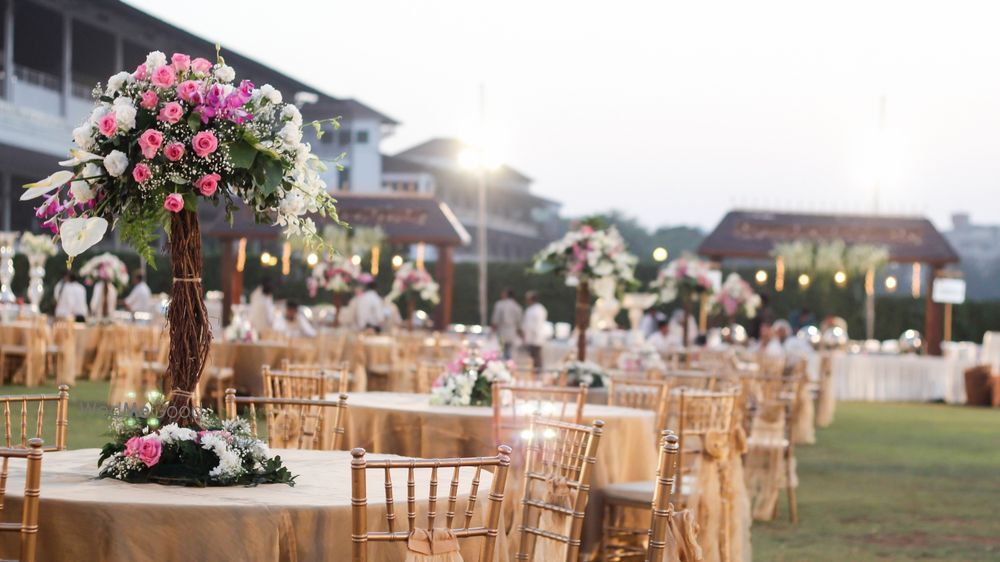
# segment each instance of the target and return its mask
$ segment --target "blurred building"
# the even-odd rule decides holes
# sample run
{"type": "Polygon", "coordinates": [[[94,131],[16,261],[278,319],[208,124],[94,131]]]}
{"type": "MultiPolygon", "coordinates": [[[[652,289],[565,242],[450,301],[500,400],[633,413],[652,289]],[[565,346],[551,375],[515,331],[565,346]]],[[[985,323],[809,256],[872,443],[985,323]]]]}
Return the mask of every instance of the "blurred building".
{"type": "MultiPolygon", "coordinates": [[[[19,202],[20,186],[56,171],[57,161],[65,158],[71,145],[71,130],[87,118],[93,106],[92,89],[115,73],[136,68],[152,50],[162,50],[168,57],[176,51],[213,60],[215,45],[121,2],[110,0],[0,0],[0,230],[30,230],[35,224],[32,202],[19,202]]],[[[236,69],[239,78],[252,80],[258,86],[269,83],[284,94],[286,102],[297,102],[306,121],[342,116],[341,129],[333,132],[331,124],[325,127],[329,133],[316,140],[308,129],[305,136],[318,156],[329,160],[344,152],[344,171],[338,172],[332,165],[324,177],[331,188],[352,191],[376,191],[381,188],[382,174],[379,144],[397,123],[392,119],[357,100],[335,98],[249,58],[224,49],[225,61],[236,69]]]]}
{"type": "MultiPolygon", "coordinates": [[[[456,249],[455,259],[459,261],[472,261],[478,256],[478,180],[476,172],[465,169],[460,165],[459,158],[464,147],[462,142],[455,139],[435,138],[391,156],[382,156],[382,191],[431,195],[447,204],[472,237],[471,244],[456,249]]],[[[563,226],[559,216],[561,203],[530,193],[532,179],[508,165],[501,165],[494,170],[486,172],[488,257],[490,261],[528,261],[544,246],[562,234],[563,226]]]]}
{"type": "Polygon", "coordinates": [[[974,300],[1000,298],[1000,283],[995,282],[1000,273],[1000,225],[989,225],[973,224],[969,213],[954,213],[952,217],[952,229],[942,232],[961,257],[961,268],[967,283],[967,298],[974,300]]]}

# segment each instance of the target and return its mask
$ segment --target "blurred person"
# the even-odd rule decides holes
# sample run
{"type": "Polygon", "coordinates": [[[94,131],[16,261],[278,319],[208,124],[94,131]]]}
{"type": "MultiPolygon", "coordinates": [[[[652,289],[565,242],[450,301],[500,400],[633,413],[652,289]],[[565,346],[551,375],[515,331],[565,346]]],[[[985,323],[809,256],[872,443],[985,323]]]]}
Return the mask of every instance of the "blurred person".
{"type": "Polygon", "coordinates": [[[525,296],[526,307],[523,314],[521,325],[521,332],[524,345],[531,358],[534,369],[539,373],[542,368],[542,348],[546,340],[547,310],[539,301],[536,291],[529,291],[525,296]]]}
{"type": "Polygon", "coordinates": [[[363,282],[364,289],[361,295],[356,297],[357,303],[355,310],[355,325],[358,329],[365,330],[372,330],[379,332],[383,329],[383,325],[386,316],[385,311],[385,304],[383,300],[376,291],[376,284],[374,279],[369,276],[363,282]]]}
{"type": "Polygon", "coordinates": [[[357,308],[358,299],[363,292],[362,287],[356,286],[353,290],[353,295],[346,305],[342,305],[335,313],[338,326],[352,328],[356,326],[357,308]]]}
{"type": "Polygon", "coordinates": [[[665,318],[658,322],[656,331],[648,337],[647,342],[649,344],[659,352],[663,353],[672,351],[680,347],[681,338],[672,336],[670,322],[665,318]]]}
{"type": "Polygon", "coordinates": [[[666,314],[651,307],[645,311],[639,325],[639,329],[643,335],[644,338],[649,338],[655,334],[659,329],[660,322],[668,320],[666,314]]]}
{"type": "Polygon", "coordinates": [[[791,328],[793,334],[797,334],[800,329],[807,326],[815,326],[817,321],[815,314],[806,306],[802,306],[801,308],[795,311],[790,315],[789,320],[791,328]]]}
{"type": "Polygon", "coordinates": [[[775,314],[769,303],[770,298],[769,295],[760,293],[761,304],[756,315],[750,321],[747,330],[749,339],[759,341],[762,336],[762,326],[766,325],[770,326],[775,321],[775,314]]]}
{"type": "Polygon", "coordinates": [[[90,306],[91,316],[100,320],[106,320],[111,318],[117,306],[118,291],[114,284],[100,280],[95,283],[93,292],[90,302],[90,306]]]}
{"type": "Polygon", "coordinates": [[[494,306],[491,322],[491,328],[496,334],[502,349],[502,353],[505,360],[511,360],[513,348],[517,341],[523,315],[523,310],[516,300],[512,289],[506,287],[501,294],[501,298],[494,306]]]}
{"type": "Polygon", "coordinates": [[[249,301],[249,320],[253,328],[257,333],[262,334],[273,329],[275,318],[274,307],[273,288],[269,279],[264,279],[258,287],[251,293],[249,301]]]}
{"type": "Polygon", "coordinates": [[[684,310],[678,307],[672,314],[670,320],[670,332],[679,344],[679,347],[686,347],[692,345],[697,340],[699,333],[698,326],[693,314],[688,314],[687,323],[687,337],[685,342],[684,333],[684,310]]]}
{"type": "Polygon", "coordinates": [[[133,313],[138,312],[152,312],[152,294],[148,285],[145,281],[144,276],[140,271],[135,271],[133,275],[134,284],[132,289],[124,301],[126,308],[133,313]]]}
{"type": "Polygon", "coordinates": [[[283,317],[279,318],[273,327],[278,331],[283,332],[292,337],[306,337],[311,338],[316,336],[317,332],[297,302],[293,300],[288,300],[285,304],[284,313],[283,317]]]}
{"type": "Polygon", "coordinates": [[[71,318],[81,322],[85,320],[88,313],[86,290],[72,271],[66,271],[63,278],[57,283],[54,289],[54,296],[56,303],[54,313],[56,318],[71,318]]]}

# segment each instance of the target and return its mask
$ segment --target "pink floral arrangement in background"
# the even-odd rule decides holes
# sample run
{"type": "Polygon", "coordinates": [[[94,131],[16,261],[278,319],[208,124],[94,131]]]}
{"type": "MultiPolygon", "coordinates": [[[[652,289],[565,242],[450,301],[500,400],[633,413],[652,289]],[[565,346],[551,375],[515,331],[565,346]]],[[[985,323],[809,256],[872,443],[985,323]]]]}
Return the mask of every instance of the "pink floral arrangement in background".
{"type": "Polygon", "coordinates": [[[297,106],[283,102],[282,94],[269,84],[258,86],[248,80],[237,81],[235,71],[218,54],[215,62],[176,52],[168,59],[164,53],[153,50],[133,72],[121,71],[94,89],[95,107],[90,115],[72,134],[76,147],[61,165],[68,167],[26,187],[21,200],[45,197],[35,212],[42,225],[60,237],[64,251],[72,258],[99,242],[112,224],[119,230],[121,238],[151,262],[154,256],[151,245],[172,214],[196,210],[200,204],[223,205],[230,219],[241,201],[252,211],[257,221],[283,226],[286,233],[319,241],[310,213],[337,219],[335,204],[319,174],[326,169],[303,140],[303,126],[311,126],[320,137],[323,122],[338,126],[336,119],[304,123],[297,106]]]}
{"type": "Polygon", "coordinates": [[[761,305],[761,298],[754,290],[751,285],[738,274],[734,272],[729,274],[721,287],[719,292],[713,296],[712,303],[715,307],[720,308],[727,317],[733,317],[741,311],[749,318],[755,317],[758,309],[761,305]]]}
{"type": "Polygon", "coordinates": [[[707,261],[698,258],[690,255],[685,255],[672,261],[659,271],[657,277],[649,283],[649,288],[654,291],[657,296],[657,302],[662,303],[673,302],[679,298],[684,301],[689,301],[696,295],[713,293],[714,285],[711,273],[712,269],[707,261]]]}
{"type": "Polygon", "coordinates": [[[552,243],[535,256],[534,270],[539,273],[547,273],[552,272],[564,276],[567,286],[575,287],[583,280],[593,283],[595,293],[599,296],[610,296],[620,285],[634,281],[634,268],[638,259],[628,252],[623,238],[614,226],[606,228],[596,228],[590,224],[584,224],[578,228],[569,232],[562,238],[552,243]]]}
{"type": "Polygon", "coordinates": [[[79,273],[88,285],[92,285],[99,281],[107,282],[115,286],[119,291],[128,286],[129,278],[127,266],[115,255],[108,253],[103,253],[88,260],[81,268],[79,273]]]}
{"type": "Polygon", "coordinates": [[[461,351],[454,360],[447,365],[445,373],[436,379],[432,387],[430,401],[431,405],[476,406],[488,406],[492,404],[492,386],[494,382],[506,383],[512,380],[511,372],[515,368],[512,362],[503,361],[496,352],[487,352],[481,353],[476,349],[461,351]]]}
{"type": "Polygon", "coordinates": [[[339,254],[334,254],[324,261],[319,262],[313,269],[307,281],[307,287],[311,297],[315,297],[319,289],[329,290],[335,293],[350,293],[360,281],[361,272],[360,267],[344,256],[339,254]]]}
{"type": "Polygon", "coordinates": [[[429,273],[407,261],[396,270],[392,288],[386,299],[392,301],[396,301],[403,297],[414,297],[425,302],[436,304],[440,301],[439,287],[429,273]]]}

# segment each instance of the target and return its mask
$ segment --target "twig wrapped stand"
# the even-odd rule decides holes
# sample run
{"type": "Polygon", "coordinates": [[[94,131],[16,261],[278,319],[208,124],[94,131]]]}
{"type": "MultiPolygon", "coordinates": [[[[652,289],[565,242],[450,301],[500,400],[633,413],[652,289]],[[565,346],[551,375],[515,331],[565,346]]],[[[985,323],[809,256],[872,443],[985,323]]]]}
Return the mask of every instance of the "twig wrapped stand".
{"type": "Polygon", "coordinates": [[[178,423],[182,425],[190,425],[195,421],[192,406],[192,399],[205,364],[211,342],[211,331],[204,302],[201,277],[203,269],[202,252],[202,241],[197,213],[188,209],[171,215],[170,243],[173,281],[168,315],[170,342],[167,376],[169,404],[165,412],[164,423],[178,423]]]}
{"type": "Polygon", "coordinates": [[[590,297],[589,282],[586,280],[581,280],[577,288],[577,294],[575,310],[576,314],[575,322],[577,327],[578,334],[577,343],[577,361],[586,361],[587,341],[587,336],[586,332],[589,324],[590,308],[590,297]]]}

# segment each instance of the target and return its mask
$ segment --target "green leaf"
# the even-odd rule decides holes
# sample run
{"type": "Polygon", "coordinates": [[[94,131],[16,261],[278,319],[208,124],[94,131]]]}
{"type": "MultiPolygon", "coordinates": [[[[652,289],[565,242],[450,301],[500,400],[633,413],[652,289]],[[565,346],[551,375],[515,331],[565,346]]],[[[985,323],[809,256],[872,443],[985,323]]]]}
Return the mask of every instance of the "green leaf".
{"type": "Polygon", "coordinates": [[[187,123],[191,131],[197,133],[200,129],[202,124],[201,119],[201,114],[197,112],[193,112],[188,116],[187,123]]]}
{"type": "Polygon", "coordinates": [[[268,159],[264,159],[261,168],[264,175],[262,184],[260,186],[262,193],[266,196],[272,195],[281,184],[283,180],[283,168],[279,161],[268,159]]]}
{"type": "Polygon", "coordinates": [[[188,211],[197,211],[197,197],[193,191],[189,191],[183,194],[184,204],[184,209],[188,211]]]}
{"type": "Polygon", "coordinates": [[[244,140],[239,140],[229,145],[229,155],[234,167],[240,169],[248,169],[252,166],[257,153],[253,146],[249,144],[244,140]]]}

